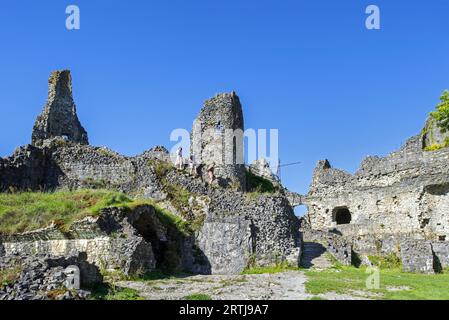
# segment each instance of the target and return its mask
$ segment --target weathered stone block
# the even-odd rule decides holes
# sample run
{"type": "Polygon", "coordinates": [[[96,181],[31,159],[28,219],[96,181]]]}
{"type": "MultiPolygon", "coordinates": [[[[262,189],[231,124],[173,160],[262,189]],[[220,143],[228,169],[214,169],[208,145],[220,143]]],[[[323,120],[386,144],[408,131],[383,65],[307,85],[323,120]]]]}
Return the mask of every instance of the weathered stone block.
{"type": "Polygon", "coordinates": [[[80,123],[77,116],[76,109],[73,99],[72,92],[72,83],[70,71],[65,70],[61,71],[56,71],[52,73],[49,79],[49,90],[47,103],[43,111],[38,117],[34,126],[32,136],[32,145],[41,146],[45,140],[56,137],[60,137],[76,143],[88,144],[88,140],[87,133],[80,123]]]}
{"type": "Polygon", "coordinates": [[[449,242],[445,241],[447,242],[433,242],[432,245],[433,251],[440,265],[443,269],[449,268],[449,242]]]}
{"type": "Polygon", "coordinates": [[[422,240],[406,240],[401,242],[400,249],[401,247],[401,255],[404,272],[409,272],[422,273],[429,274],[434,273],[434,258],[432,249],[432,245],[430,241],[422,240]]]}
{"type": "Polygon", "coordinates": [[[210,265],[210,274],[238,274],[242,272],[247,265],[251,254],[251,230],[249,221],[239,217],[217,219],[206,221],[202,229],[197,238],[198,247],[203,251],[210,265]]]}

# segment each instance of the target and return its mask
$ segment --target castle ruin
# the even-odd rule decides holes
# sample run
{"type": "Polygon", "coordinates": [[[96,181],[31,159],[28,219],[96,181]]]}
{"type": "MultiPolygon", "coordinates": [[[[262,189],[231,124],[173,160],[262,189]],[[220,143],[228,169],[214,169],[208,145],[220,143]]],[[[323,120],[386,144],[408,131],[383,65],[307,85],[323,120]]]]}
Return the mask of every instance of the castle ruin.
{"type": "Polygon", "coordinates": [[[282,261],[298,267],[301,254],[301,239],[299,231],[299,221],[281,187],[272,193],[260,193],[257,198],[247,196],[245,181],[246,170],[243,160],[243,111],[236,93],[220,94],[206,102],[193,126],[193,152],[205,173],[205,166],[215,163],[215,171],[219,184],[209,185],[202,176],[194,177],[187,172],[176,170],[171,162],[168,150],[159,146],[133,157],[126,157],[105,147],[96,147],[88,144],[87,135],[79,122],[71,93],[71,80],[69,71],[55,71],[50,77],[49,101],[33,129],[33,143],[19,148],[9,157],[0,159],[0,192],[77,190],[82,189],[105,189],[119,191],[133,198],[148,200],[196,228],[188,234],[184,234],[158,216],[152,205],[139,206],[130,213],[122,208],[108,208],[98,217],[79,221],[68,231],[61,232],[56,225],[22,234],[0,234],[0,256],[11,256],[17,252],[28,255],[33,253],[63,255],[84,252],[89,262],[98,266],[102,264],[129,274],[137,269],[147,272],[170,261],[171,269],[199,274],[239,274],[251,263],[255,265],[269,265],[282,261]],[[116,233],[125,234],[117,238],[116,233]]]}
{"type": "Polygon", "coordinates": [[[57,137],[61,137],[70,141],[82,144],[88,144],[88,140],[87,133],[80,123],[77,116],[75,104],[73,100],[72,89],[72,78],[69,70],[52,72],[49,81],[48,100],[42,112],[38,117],[33,128],[32,139],[32,144],[39,147],[45,140],[57,137]]]}
{"type": "Polygon", "coordinates": [[[449,267],[449,148],[441,146],[438,150],[428,150],[429,146],[445,141],[449,135],[438,127],[435,122],[429,119],[422,133],[409,139],[401,149],[384,157],[371,156],[362,161],[359,169],[354,175],[332,167],[328,160],[321,160],[316,167],[308,194],[302,198],[302,203],[307,205],[309,211],[303,220],[312,230],[325,231],[346,240],[350,245],[352,251],[362,256],[394,254],[403,258],[403,263],[413,264],[407,268],[414,271],[432,272],[439,268],[449,267]],[[411,252],[415,258],[404,262],[406,252],[411,252]],[[419,257],[427,257],[419,264],[419,257]]]}
{"type": "Polygon", "coordinates": [[[195,120],[193,124],[191,144],[191,152],[195,157],[196,161],[206,168],[214,164],[216,176],[220,179],[219,183],[222,185],[236,185],[239,189],[244,190],[246,181],[245,177],[244,154],[244,123],[242,107],[239,98],[234,91],[231,93],[219,94],[213,98],[206,101],[198,116],[195,120]]]}
{"type": "Polygon", "coordinates": [[[354,175],[332,167],[327,160],[320,161],[316,167],[308,195],[300,195],[286,189],[280,183],[267,192],[249,188],[245,181],[247,174],[258,175],[258,179],[270,180],[269,166],[262,162],[246,168],[244,164],[243,135],[244,125],[242,107],[236,93],[220,94],[206,102],[193,125],[191,150],[204,173],[209,165],[214,164],[219,186],[206,184],[204,177],[195,177],[173,168],[167,149],[156,147],[134,157],[126,157],[104,147],[96,147],[88,145],[87,134],[79,122],[72,96],[70,72],[58,71],[51,75],[48,101],[33,130],[32,144],[18,148],[12,156],[0,159],[0,192],[11,192],[28,190],[45,191],[101,188],[120,191],[135,198],[148,199],[182,219],[196,226],[195,232],[185,235],[159,221],[153,207],[146,206],[132,213],[132,219],[119,209],[106,211],[100,218],[81,221],[68,233],[61,232],[56,224],[27,234],[0,235],[0,255],[12,255],[15,251],[47,253],[50,249],[60,254],[79,253],[88,243],[87,260],[94,264],[104,260],[129,272],[131,266],[143,267],[147,272],[176,255],[172,263],[178,270],[207,274],[240,274],[249,263],[262,266],[282,262],[297,267],[307,256],[307,244],[321,244],[342,264],[370,263],[368,256],[395,255],[401,259],[405,271],[430,273],[449,266],[449,148],[435,144],[447,141],[448,134],[429,121],[421,134],[412,138],[399,150],[385,157],[367,157],[354,175]],[[111,236],[117,231],[105,228],[104,219],[119,219],[115,225],[132,232],[135,237],[118,241],[111,236]],[[308,205],[308,213],[300,220],[294,215],[293,207],[300,204],[308,205]],[[118,264],[116,254],[126,247],[127,265],[118,264]]]}

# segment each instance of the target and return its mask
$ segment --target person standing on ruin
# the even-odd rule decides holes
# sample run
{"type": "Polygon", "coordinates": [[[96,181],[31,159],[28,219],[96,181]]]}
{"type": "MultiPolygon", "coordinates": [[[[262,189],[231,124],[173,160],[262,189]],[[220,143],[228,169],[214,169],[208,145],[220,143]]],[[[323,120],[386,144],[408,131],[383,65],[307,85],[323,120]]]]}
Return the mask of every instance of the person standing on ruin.
{"type": "Polygon", "coordinates": [[[190,155],[189,160],[189,162],[190,174],[195,177],[197,176],[197,168],[194,155],[190,155]]]}
{"type": "Polygon", "coordinates": [[[213,162],[212,164],[208,166],[207,171],[207,172],[209,179],[209,184],[212,184],[215,179],[214,169],[215,165],[213,162]]]}
{"type": "Polygon", "coordinates": [[[182,154],[183,150],[182,147],[179,147],[176,152],[176,159],[175,166],[180,170],[184,169],[183,168],[184,161],[183,160],[182,154]]]}

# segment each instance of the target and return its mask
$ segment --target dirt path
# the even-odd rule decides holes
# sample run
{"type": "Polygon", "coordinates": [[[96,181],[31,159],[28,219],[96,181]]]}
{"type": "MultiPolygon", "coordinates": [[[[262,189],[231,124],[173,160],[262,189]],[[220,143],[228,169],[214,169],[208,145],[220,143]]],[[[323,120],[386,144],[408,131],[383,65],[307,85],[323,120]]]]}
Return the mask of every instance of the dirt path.
{"type": "Polygon", "coordinates": [[[303,272],[297,271],[283,272],[285,273],[271,274],[227,276],[219,275],[199,276],[142,282],[136,281],[123,281],[116,284],[121,287],[133,289],[138,291],[143,298],[150,300],[179,300],[183,299],[187,296],[195,294],[205,294],[209,296],[214,300],[307,300],[316,297],[333,300],[337,300],[358,299],[349,295],[340,295],[332,293],[316,296],[306,293],[305,284],[307,279],[303,272]]]}

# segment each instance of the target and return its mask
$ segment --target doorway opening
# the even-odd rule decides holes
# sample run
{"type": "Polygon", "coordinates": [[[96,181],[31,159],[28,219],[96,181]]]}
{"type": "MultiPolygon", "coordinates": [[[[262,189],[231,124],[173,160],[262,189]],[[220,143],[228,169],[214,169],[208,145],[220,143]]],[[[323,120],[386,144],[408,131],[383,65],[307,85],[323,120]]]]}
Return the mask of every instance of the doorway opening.
{"type": "Polygon", "coordinates": [[[347,207],[338,207],[340,208],[335,208],[333,211],[333,220],[338,224],[336,225],[341,225],[350,224],[352,219],[351,213],[347,207]]]}

